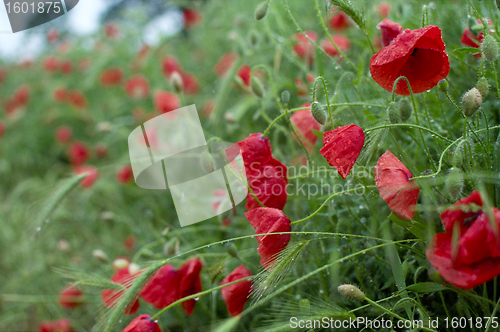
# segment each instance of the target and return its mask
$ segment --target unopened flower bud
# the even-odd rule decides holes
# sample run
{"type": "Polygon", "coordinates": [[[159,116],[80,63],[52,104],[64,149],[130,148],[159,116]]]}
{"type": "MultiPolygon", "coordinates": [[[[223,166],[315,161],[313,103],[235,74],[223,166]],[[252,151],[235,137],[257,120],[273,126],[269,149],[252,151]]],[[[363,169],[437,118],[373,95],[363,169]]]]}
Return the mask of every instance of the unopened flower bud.
{"type": "Polygon", "coordinates": [[[179,249],[179,239],[178,241],[177,237],[172,237],[164,246],[163,251],[165,255],[170,256],[177,254],[179,249]]]}
{"type": "Polygon", "coordinates": [[[464,115],[468,117],[472,116],[482,104],[482,96],[481,94],[477,88],[472,88],[472,89],[465,93],[462,99],[462,107],[464,115]]]}
{"type": "Polygon", "coordinates": [[[452,161],[453,167],[461,167],[463,163],[463,154],[461,148],[457,148],[454,153],[453,155],[453,159],[452,161]]]}
{"type": "Polygon", "coordinates": [[[260,20],[264,18],[266,15],[268,11],[268,3],[266,0],[258,5],[255,11],[255,18],[256,20],[260,20]]]}
{"type": "Polygon", "coordinates": [[[389,123],[393,124],[400,123],[401,121],[401,117],[400,110],[397,103],[395,102],[391,102],[388,107],[387,110],[387,114],[389,122],[389,123]]]}
{"type": "Polygon", "coordinates": [[[263,85],[261,81],[256,77],[252,75],[250,82],[250,85],[252,93],[259,98],[263,98],[265,94],[264,86],[263,85]]]}
{"type": "Polygon", "coordinates": [[[259,44],[259,39],[260,39],[258,34],[255,30],[251,30],[249,33],[248,38],[249,44],[253,47],[257,47],[259,44]]]}
{"type": "Polygon", "coordinates": [[[284,104],[288,104],[290,100],[290,92],[286,90],[284,90],[281,95],[281,99],[284,104]]]}
{"type": "Polygon", "coordinates": [[[344,297],[350,300],[355,300],[360,302],[364,300],[366,296],[359,288],[353,285],[347,284],[343,284],[345,285],[340,285],[337,290],[344,297]]]}
{"type": "Polygon", "coordinates": [[[476,87],[481,94],[483,98],[484,99],[488,93],[490,86],[486,77],[481,77],[478,81],[476,87]]]}
{"type": "Polygon", "coordinates": [[[309,312],[310,308],[310,301],[307,299],[300,299],[299,302],[299,308],[301,312],[305,313],[309,312]]]}
{"type": "Polygon", "coordinates": [[[225,248],[228,254],[235,258],[238,258],[238,250],[236,246],[233,242],[229,242],[225,244],[225,248]]]}
{"type": "Polygon", "coordinates": [[[108,257],[107,256],[102,250],[98,249],[97,249],[92,252],[92,254],[93,256],[98,259],[105,262],[108,261],[108,257]]]}
{"type": "Polygon", "coordinates": [[[323,107],[318,103],[320,102],[313,102],[311,106],[311,112],[313,117],[319,124],[323,125],[325,124],[327,120],[327,116],[325,111],[323,107]]]}
{"type": "Polygon", "coordinates": [[[169,79],[170,83],[173,87],[176,92],[178,92],[182,91],[183,87],[183,80],[181,75],[176,71],[172,73],[169,79]]]}
{"type": "Polygon", "coordinates": [[[412,106],[409,100],[405,98],[401,98],[398,103],[398,105],[400,113],[401,120],[402,122],[406,122],[410,117],[412,113],[412,106]]]}
{"type": "Polygon", "coordinates": [[[445,192],[449,192],[448,193],[452,201],[456,201],[459,198],[463,188],[464,180],[462,171],[458,168],[454,167],[450,169],[446,179],[445,186],[445,192]]]}
{"type": "Polygon", "coordinates": [[[483,50],[483,55],[487,61],[493,61],[497,59],[498,55],[498,45],[494,38],[491,34],[487,34],[489,35],[485,36],[481,45],[481,49],[483,50]]]}
{"type": "Polygon", "coordinates": [[[446,93],[448,91],[448,87],[449,85],[447,81],[445,80],[447,79],[443,79],[438,82],[438,86],[440,90],[446,93]]]}

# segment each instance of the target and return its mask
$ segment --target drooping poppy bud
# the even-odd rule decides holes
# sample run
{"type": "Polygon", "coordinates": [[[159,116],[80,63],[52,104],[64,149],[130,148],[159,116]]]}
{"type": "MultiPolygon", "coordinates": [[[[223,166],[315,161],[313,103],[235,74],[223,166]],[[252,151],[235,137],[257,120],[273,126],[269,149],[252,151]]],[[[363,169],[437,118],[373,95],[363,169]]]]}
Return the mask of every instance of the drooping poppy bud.
{"type": "Polygon", "coordinates": [[[468,117],[472,116],[482,104],[482,96],[478,89],[476,88],[472,88],[471,90],[467,91],[464,95],[462,99],[462,109],[465,116],[468,117]]]}
{"type": "Polygon", "coordinates": [[[476,86],[476,87],[481,94],[482,98],[484,99],[487,95],[489,91],[490,86],[486,77],[480,77],[476,86]]]}
{"type": "Polygon", "coordinates": [[[448,90],[449,85],[446,79],[443,79],[438,82],[438,87],[442,92],[446,93],[448,90]]]}
{"type": "Polygon", "coordinates": [[[444,191],[449,194],[450,198],[454,201],[459,198],[463,188],[464,180],[462,171],[459,168],[453,167],[449,170],[448,176],[447,174],[444,191]]]}
{"type": "Polygon", "coordinates": [[[401,120],[402,122],[406,122],[410,117],[412,113],[412,106],[410,102],[407,98],[401,98],[398,102],[398,107],[400,112],[401,120]]]}
{"type": "Polygon", "coordinates": [[[255,15],[254,15],[256,20],[260,20],[264,18],[267,15],[268,9],[269,6],[267,1],[264,1],[257,6],[255,11],[255,15]]]}
{"type": "Polygon", "coordinates": [[[401,114],[397,103],[395,102],[391,102],[388,107],[387,110],[387,114],[389,122],[389,123],[393,124],[400,123],[401,121],[401,114]]]}
{"type": "Polygon", "coordinates": [[[156,322],[152,320],[150,316],[146,314],[142,314],[130,322],[125,329],[122,330],[122,332],[162,332],[159,326],[156,322]]]}
{"type": "Polygon", "coordinates": [[[58,301],[59,305],[65,308],[73,309],[83,304],[83,292],[78,288],[72,285],[69,285],[60,292],[58,301]]]}
{"type": "Polygon", "coordinates": [[[250,85],[252,93],[259,98],[263,98],[265,94],[265,90],[263,85],[261,81],[257,77],[252,75],[250,82],[250,85]]]}
{"type": "Polygon", "coordinates": [[[483,50],[483,54],[486,60],[491,61],[493,61],[497,59],[498,55],[498,45],[496,41],[492,35],[488,34],[489,35],[485,36],[483,41],[481,45],[481,49],[483,50]]]}
{"type": "Polygon", "coordinates": [[[284,90],[281,95],[281,99],[284,104],[287,105],[289,103],[290,99],[290,92],[288,90],[284,90]]]}
{"type": "Polygon", "coordinates": [[[319,124],[323,125],[326,123],[327,119],[327,115],[324,109],[319,103],[319,102],[314,101],[311,105],[311,113],[313,117],[319,124]]]}
{"type": "MultiPolygon", "coordinates": [[[[252,290],[252,284],[250,280],[246,280],[241,282],[231,285],[221,289],[222,296],[226,304],[226,306],[229,312],[233,317],[239,315],[243,311],[245,304],[248,300],[252,290]]],[[[221,282],[221,286],[238,280],[244,278],[251,276],[252,274],[247,268],[241,265],[234,270],[225,278],[221,282]]]]}
{"type": "Polygon", "coordinates": [[[343,284],[345,285],[340,285],[337,290],[344,297],[350,300],[355,300],[361,302],[366,298],[366,295],[357,287],[353,285],[347,284],[343,284]]]}

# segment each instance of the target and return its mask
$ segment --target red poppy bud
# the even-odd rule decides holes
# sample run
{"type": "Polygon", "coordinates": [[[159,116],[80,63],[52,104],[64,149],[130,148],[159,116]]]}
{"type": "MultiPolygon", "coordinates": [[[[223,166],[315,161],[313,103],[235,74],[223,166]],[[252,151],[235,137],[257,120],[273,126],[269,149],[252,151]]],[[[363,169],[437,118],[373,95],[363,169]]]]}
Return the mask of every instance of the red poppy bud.
{"type": "Polygon", "coordinates": [[[70,285],[69,285],[60,292],[58,302],[60,306],[67,308],[73,309],[83,304],[83,292],[78,288],[74,286],[70,285]]]}
{"type": "Polygon", "coordinates": [[[362,129],[358,126],[353,124],[347,125],[349,126],[338,127],[334,130],[328,131],[323,134],[323,147],[320,151],[321,155],[328,161],[329,165],[335,167],[340,175],[345,179],[354,165],[363,147],[365,140],[365,136],[362,129]]]}
{"type": "MultiPolygon", "coordinates": [[[[436,26],[428,26],[417,30],[408,30],[396,37],[391,44],[384,48],[372,57],[370,64],[370,73],[374,80],[387,91],[392,92],[394,83],[398,77],[405,76],[408,80],[412,89],[413,93],[419,93],[428,90],[437,85],[439,81],[447,76],[450,69],[448,56],[445,52],[445,46],[441,36],[441,30],[436,26]]],[[[408,95],[410,94],[407,84],[405,80],[399,80],[395,92],[400,95],[408,95]]]]}
{"type": "Polygon", "coordinates": [[[395,38],[403,32],[403,27],[399,24],[391,21],[387,19],[385,19],[377,25],[377,28],[381,30],[382,42],[382,46],[385,47],[389,45],[395,38]]]}
{"type": "Polygon", "coordinates": [[[133,173],[132,169],[130,165],[123,165],[118,171],[116,175],[116,178],[119,183],[124,184],[130,183],[133,179],[133,173]]]}
{"type": "Polygon", "coordinates": [[[138,100],[139,99],[144,99],[148,97],[150,88],[147,79],[143,75],[137,74],[128,79],[125,85],[125,90],[127,94],[130,98],[138,100]]]}
{"type": "Polygon", "coordinates": [[[176,94],[166,91],[157,91],[154,96],[154,103],[156,110],[160,113],[166,113],[177,109],[180,108],[180,100],[176,94]]]}
{"type": "MultiPolygon", "coordinates": [[[[245,304],[248,300],[252,290],[252,284],[250,280],[246,280],[241,282],[231,285],[221,289],[222,296],[226,304],[226,306],[229,312],[233,317],[239,315],[243,311],[245,304]]],[[[247,268],[242,265],[240,265],[232,272],[225,278],[221,282],[221,286],[235,281],[244,278],[251,276],[252,274],[247,268]]]]}
{"type": "Polygon", "coordinates": [[[179,291],[178,287],[179,277],[173,266],[169,265],[165,265],[159,269],[147,280],[142,289],[140,295],[143,300],[159,309],[164,308],[179,299],[179,291]]]}
{"type": "Polygon", "coordinates": [[[472,89],[466,92],[462,98],[462,106],[463,112],[466,117],[469,117],[473,115],[482,104],[482,96],[478,89],[476,88],[472,88],[472,89]]]}
{"type": "Polygon", "coordinates": [[[156,322],[151,319],[150,315],[144,314],[142,314],[130,322],[125,329],[122,330],[122,332],[162,332],[159,326],[156,322]]]}
{"type": "Polygon", "coordinates": [[[390,209],[401,219],[410,220],[414,217],[415,212],[415,208],[420,190],[414,180],[410,181],[412,174],[400,160],[387,150],[378,160],[374,170],[375,176],[375,183],[379,190],[379,193],[384,200],[388,204],[390,209]]]}
{"type": "Polygon", "coordinates": [[[70,140],[72,135],[72,131],[70,127],[66,126],[61,126],[57,129],[56,134],[56,138],[57,142],[64,145],[66,143],[70,140]]]}
{"type": "MultiPolygon", "coordinates": [[[[202,267],[201,261],[197,258],[193,258],[182,265],[178,271],[179,279],[179,298],[183,298],[200,292],[202,291],[200,274],[202,267]]],[[[182,306],[188,316],[191,316],[193,311],[196,304],[196,299],[192,299],[182,303],[182,306]]]]}
{"type": "MultiPolygon", "coordinates": [[[[257,234],[285,232],[291,232],[290,221],[282,211],[274,208],[260,207],[245,213],[245,216],[250,223],[255,229],[257,234]]],[[[258,251],[261,257],[260,263],[266,270],[270,270],[274,267],[275,261],[279,253],[286,248],[290,239],[290,234],[277,234],[273,235],[264,235],[256,237],[256,239],[259,244],[258,251]]]]}
{"type": "MultiPolygon", "coordinates": [[[[350,43],[348,38],[342,35],[335,35],[331,37],[333,38],[332,39],[335,44],[340,50],[344,52],[350,49],[350,43]]],[[[333,57],[339,55],[339,53],[329,38],[323,40],[320,44],[320,46],[329,56],[333,57]]]]}

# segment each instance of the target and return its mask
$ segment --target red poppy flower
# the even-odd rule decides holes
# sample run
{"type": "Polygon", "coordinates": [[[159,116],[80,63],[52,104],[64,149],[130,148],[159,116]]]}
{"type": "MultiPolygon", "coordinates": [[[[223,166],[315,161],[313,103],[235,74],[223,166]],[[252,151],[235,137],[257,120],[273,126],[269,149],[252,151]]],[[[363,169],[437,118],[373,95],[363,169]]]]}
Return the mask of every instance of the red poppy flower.
{"type": "Polygon", "coordinates": [[[64,145],[66,143],[70,140],[72,135],[72,131],[70,127],[66,126],[59,126],[61,127],[57,128],[55,137],[57,142],[64,145]]]}
{"type": "Polygon", "coordinates": [[[88,165],[90,166],[79,166],[75,168],[75,173],[78,175],[86,173],[87,174],[80,183],[80,185],[84,188],[91,188],[95,182],[96,182],[99,176],[99,172],[95,166],[88,165]]]}
{"type": "MultiPolygon", "coordinates": [[[[245,213],[245,216],[250,223],[255,229],[257,234],[285,232],[291,232],[290,220],[286,216],[280,209],[261,207],[252,210],[245,213]]],[[[273,267],[278,254],[285,249],[289,242],[290,238],[290,234],[276,234],[272,235],[264,235],[256,237],[256,239],[259,244],[258,251],[261,257],[261,265],[267,270],[271,270],[273,267]]]]}
{"type": "Polygon", "coordinates": [[[124,74],[122,70],[122,69],[115,67],[117,68],[110,68],[106,70],[102,73],[100,79],[102,87],[103,86],[115,86],[120,84],[123,78],[124,74]]]}
{"type": "MultiPolygon", "coordinates": [[[[476,208],[482,206],[482,201],[479,193],[475,190],[470,196],[456,203],[441,214],[441,218],[447,233],[439,233],[434,236],[426,251],[427,258],[445,280],[458,287],[465,289],[470,289],[488,281],[500,274],[500,241],[485,210],[476,208]],[[453,243],[453,226],[458,223],[459,236],[455,247],[453,243]]],[[[496,225],[496,229],[500,229],[500,210],[492,208],[493,221],[496,225]]]]}
{"type": "Polygon", "coordinates": [[[378,11],[379,17],[384,18],[388,17],[391,9],[391,5],[389,3],[385,2],[381,2],[378,7],[378,11]]]}
{"type": "Polygon", "coordinates": [[[59,67],[59,63],[58,59],[54,56],[47,56],[43,61],[43,66],[46,71],[52,73],[57,71],[59,67]]]}
{"type": "Polygon", "coordinates": [[[117,24],[113,22],[112,22],[105,24],[105,33],[108,38],[112,39],[116,39],[119,35],[120,32],[117,24]]]}
{"type": "MultiPolygon", "coordinates": [[[[222,296],[226,304],[226,306],[229,312],[233,317],[239,315],[243,311],[245,304],[248,300],[252,290],[252,284],[250,280],[246,280],[241,282],[231,285],[221,289],[222,296]]],[[[222,281],[220,286],[251,276],[252,274],[247,268],[241,265],[234,270],[225,278],[222,281]]]]}
{"type": "MultiPolygon", "coordinates": [[[[188,261],[182,265],[178,271],[179,281],[178,291],[179,289],[179,298],[183,298],[200,292],[202,291],[200,274],[202,267],[201,261],[197,258],[193,258],[188,261]]],[[[196,304],[196,299],[192,299],[182,303],[182,306],[188,316],[191,316],[193,311],[196,304]]]]}
{"type": "Polygon", "coordinates": [[[133,173],[132,169],[130,165],[125,165],[121,167],[120,168],[116,174],[116,178],[119,183],[124,184],[130,183],[133,179],[133,173]]]}
{"type": "Polygon", "coordinates": [[[69,285],[60,292],[58,301],[59,305],[63,307],[72,309],[77,307],[83,304],[83,292],[78,288],[72,285],[69,285]]]}
{"type": "Polygon", "coordinates": [[[4,80],[5,80],[5,76],[7,75],[6,71],[1,68],[0,69],[0,85],[3,84],[4,80]]]}
{"type": "MultiPolygon", "coordinates": [[[[466,46],[475,48],[479,48],[484,38],[484,34],[483,31],[479,31],[477,35],[472,32],[468,27],[466,27],[463,32],[460,42],[461,43],[466,46]]],[[[486,19],[490,28],[492,25],[492,21],[488,19],[486,19]]],[[[477,53],[473,55],[476,57],[480,59],[481,55],[482,54],[478,53],[477,53]]],[[[484,23],[479,19],[475,21],[478,25],[484,23]]],[[[491,33],[494,33],[494,30],[490,30],[491,33]]]]}
{"type": "Polygon", "coordinates": [[[358,126],[353,124],[341,127],[338,127],[334,130],[325,132],[323,135],[323,147],[320,151],[321,155],[328,161],[329,165],[335,167],[340,175],[345,179],[354,165],[363,147],[365,140],[365,136],[362,129],[358,126]]]}
{"type": "Polygon", "coordinates": [[[343,30],[347,28],[352,25],[350,24],[349,18],[345,13],[335,8],[334,10],[333,8],[333,13],[334,13],[329,22],[330,28],[333,30],[343,30]]]}
{"type": "MultiPolygon", "coordinates": [[[[314,56],[315,48],[313,44],[301,33],[294,34],[294,38],[298,43],[293,46],[293,50],[299,57],[303,59],[310,65],[314,62],[314,56]]],[[[308,37],[313,41],[317,41],[317,34],[313,31],[305,31],[308,37]]]]}
{"type": "Polygon", "coordinates": [[[243,86],[248,87],[250,86],[251,72],[251,67],[245,64],[240,67],[237,73],[236,78],[241,84],[243,86]]]}
{"type": "Polygon", "coordinates": [[[74,331],[69,320],[67,319],[59,319],[61,320],[53,321],[48,321],[44,322],[39,325],[39,332],[72,332],[74,331]]]}
{"type": "Polygon", "coordinates": [[[19,104],[21,105],[25,105],[29,102],[31,91],[30,87],[26,84],[23,84],[16,89],[13,95],[13,99],[19,104]]]}
{"type": "Polygon", "coordinates": [[[389,45],[395,38],[403,32],[403,27],[399,24],[391,21],[387,19],[382,20],[377,26],[377,28],[381,30],[381,36],[382,46],[385,47],[389,45]]]}
{"type": "MultiPolygon", "coordinates": [[[[342,35],[333,35],[332,38],[334,42],[340,50],[344,52],[350,49],[350,43],[348,38],[342,35]]],[[[338,55],[339,54],[337,50],[332,43],[329,38],[323,40],[320,44],[320,46],[329,56],[333,57],[338,55]]]]}
{"type": "MultiPolygon", "coordinates": [[[[297,89],[297,95],[300,97],[305,98],[309,96],[309,86],[302,81],[299,77],[296,77],[294,80],[295,85],[297,89]]],[[[311,103],[305,103],[308,104],[309,107],[311,103]]]]}
{"type": "Polygon", "coordinates": [[[379,193],[392,211],[401,219],[409,220],[413,218],[415,213],[415,208],[419,193],[419,188],[414,180],[410,181],[412,174],[400,160],[387,150],[378,160],[374,170],[375,176],[375,183],[379,190],[379,193]]]}
{"type": "Polygon", "coordinates": [[[6,126],[1,120],[0,123],[0,138],[3,137],[4,134],[6,130],[6,126]]]}
{"type": "MultiPolygon", "coordinates": [[[[319,131],[321,126],[313,117],[311,113],[311,109],[307,109],[294,112],[290,118],[292,124],[298,131],[302,141],[309,152],[312,152],[318,137],[312,130],[319,131]]],[[[309,106],[311,104],[307,103],[302,105],[304,107],[309,106]]]]}
{"type": "Polygon", "coordinates": [[[231,68],[236,60],[237,60],[238,56],[236,53],[232,52],[228,52],[223,55],[215,65],[214,67],[214,71],[219,77],[223,77],[231,68]]]}
{"type": "MultiPolygon", "coordinates": [[[[111,281],[125,286],[129,288],[133,280],[140,272],[133,274],[129,273],[129,266],[117,271],[111,278],[111,281]]],[[[106,289],[101,292],[101,298],[105,306],[109,308],[113,307],[120,299],[124,292],[125,291],[114,289],[106,289]]],[[[140,304],[138,298],[134,298],[129,304],[126,308],[124,314],[129,315],[135,314],[139,308],[140,304]]]]}
{"type": "Polygon", "coordinates": [[[156,110],[160,113],[166,113],[177,109],[180,108],[180,100],[176,94],[166,91],[157,91],[154,96],[154,102],[156,110]]]}
{"type": "Polygon", "coordinates": [[[57,87],[59,88],[55,88],[53,92],[53,99],[57,102],[62,103],[60,102],[65,102],[67,98],[67,90],[63,87],[57,87]]]}
{"type": "Polygon", "coordinates": [[[57,29],[53,28],[47,32],[47,41],[50,43],[55,42],[59,37],[59,31],[57,29]]]}
{"type": "Polygon", "coordinates": [[[125,84],[125,90],[129,97],[133,99],[144,99],[148,97],[150,88],[147,79],[143,75],[137,74],[128,79],[125,84]]]}
{"type": "Polygon", "coordinates": [[[178,288],[179,277],[173,266],[169,265],[165,265],[159,269],[147,280],[142,289],[140,295],[143,300],[159,309],[165,308],[166,307],[179,299],[179,286],[178,288]]]}
{"type": "Polygon", "coordinates": [[[60,64],[59,68],[60,70],[63,74],[69,74],[72,72],[73,66],[70,60],[63,60],[60,64]]]}
{"type": "Polygon", "coordinates": [[[270,143],[268,137],[263,137],[261,133],[256,133],[248,135],[249,137],[237,143],[240,148],[245,166],[245,169],[247,177],[253,173],[260,168],[260,165],[272,158],[272,151],[270,143]]]}
{"type": "Polygon", "coordinates": [[[190,95],[191,95],[195,94],[199,92],[199,85],[197,80],[195,76],[187,72],[182,71],[180,74],[182,78],[182,90],[185,94],[190,95]]]}
{"type": "Polygon", "coordinates": [[[175,56],[165,56],[162,62],[162,67],[164,75],[168,78],[175,72],[179,72],[183,71],[178,61],[175,56]]]}
{"type": "Polygon", "coordinates": [[[270,208],[283,209],[287,200],[287,186],[288,182],[287,177],[287,167],[277,160],[273,158],[263,164],[252,174],[248,178],[248,184],[251,190],[247,195],[246,208],[247,210],[251,210],[261,206],[254,196],[265,206],[270,208]]]}
{"type": "Polygon", "coordinates": [[[132,234],[131,234],[127,236],[123,242],[124,247],[129,251],[132,251],[135,247],[137,241],[136,237],[132,234]]]}
{"type": "MultiPolygon", "coordinates": [[[[401,76],[405,76],[409,80],[413,93],[418,93],[423,92],[432,88],[442,79],[446,78],[450,69],[448,57],[445,51],[445,45],[441,36],[441,30],[436,26],[428,26],[417,30],[407,30],[395,38],[391,44],[381,50],[373,56],[370,62],[370,72],[374,80],[387,91],[392,92],[393,86],[396,79],[401,76]]],[[[409,95],[410,93],[405,80],[400,80],[396,88],[396,94],[403,95],[409,95]]]]}
{"type": "Polygon", "coordinates": [[[186,8],[182,10],[184,21],[184,25],[186,29],[189,29],[198,24],[202,21],[202,16],[201,12],[194,8],[186,8]]]}
{"type": "Polygon", "coordinates": [[[69,103],[75,107],[79,109],[83,109],[87,107],[88,104],[87,99],[83,93],[77,90],[70,90],[72,91],[67,91],[67,92],[66,96],[69,103]]]}
{"type": "Polygon", "coordinates": [[[90,154],[89,149],[83,142],[77,141],[70,146],[68,152],[68,156],[72,165],[75,167],[83,165],[90,157],[90,154]]]}
{"type": "Polygon", "coordinates": [[[122,332],[162,332],[159,326],[156,321],[153,321],[150,316],[146,314],[142,314],[130,322],[125,329],[122,330],[122,332]]]}

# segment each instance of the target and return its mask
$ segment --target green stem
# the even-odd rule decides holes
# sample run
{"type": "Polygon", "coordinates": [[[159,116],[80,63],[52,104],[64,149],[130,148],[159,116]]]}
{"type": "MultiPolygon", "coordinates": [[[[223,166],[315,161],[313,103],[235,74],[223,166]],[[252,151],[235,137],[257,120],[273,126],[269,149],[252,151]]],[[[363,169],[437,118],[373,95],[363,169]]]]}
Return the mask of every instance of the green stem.
{"type": "Polygon", "coordinates": [[[426,131],[439,138],[450,143],[453,142],[453,141],[428,128],[417,125],[409,124],[385,124],[387,125],[383,125],[370,128],[364,130],[365,133],[376,130],[387,128],[398,127],[402,127],[417,128],[417,129],[426,131]]]}
{"type": "Polygon", "coordinates": [[[492,67],[495,80],[497,91],[498,98],[500,99],[500,87],[498,79],[498,75],[497,75],[495,62],[491,62],[492,67]]]}

